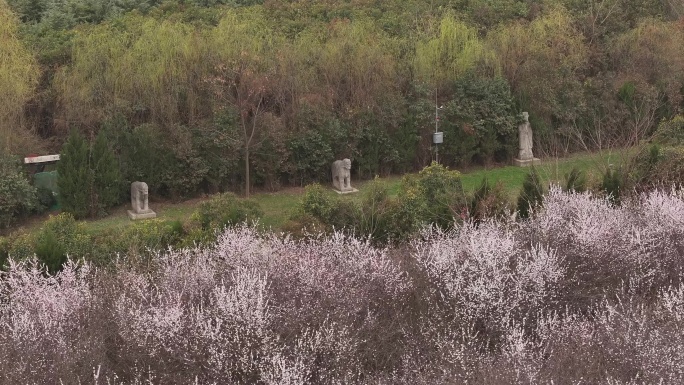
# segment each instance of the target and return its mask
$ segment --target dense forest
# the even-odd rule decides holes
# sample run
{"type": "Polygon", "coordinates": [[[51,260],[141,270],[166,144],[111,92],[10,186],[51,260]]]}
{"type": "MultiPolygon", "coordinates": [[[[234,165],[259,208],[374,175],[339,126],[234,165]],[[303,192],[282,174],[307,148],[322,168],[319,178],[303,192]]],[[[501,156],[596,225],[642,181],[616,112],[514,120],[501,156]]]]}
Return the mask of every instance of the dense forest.
{"type": "Polygon", "coordinates": [[[174,1],[138,0],[0,0],[0,131],[2,152],[20,156],[60,152],[71,130],[79,133],[92,148],[97,138],[114,153],[122,174],[122,197],[130,180],[146,180],[153,195],[181,198],[204,192],[241,190],[248,186],[270,189],[327,180],[331,160],[351,157],[355,178],[417,170],[429,164],[434,155],[431,143],[437,105],[441,107],[438,124],[446,139],[439,150],[441,163],[453,167],[509,161],[517,149],[516,128],[522,111],[528,111],[535,134],[535,152],[540,155],[562,155],[573,151],[632,145],[649,135],[661,121],[678,115],[684,106],[684,3],[680,0],[306,0],[208,0],[174,1]]]}

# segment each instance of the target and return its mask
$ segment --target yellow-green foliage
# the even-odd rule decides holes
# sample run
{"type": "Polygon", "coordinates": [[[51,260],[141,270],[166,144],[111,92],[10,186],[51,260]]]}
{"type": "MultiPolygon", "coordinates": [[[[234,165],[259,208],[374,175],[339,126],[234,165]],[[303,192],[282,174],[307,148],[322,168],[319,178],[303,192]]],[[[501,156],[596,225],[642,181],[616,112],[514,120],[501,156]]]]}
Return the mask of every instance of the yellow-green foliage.
{"type": "Polygon", "coordinates": [[[397,72],[394,48],[385,34],[369,21],[361,20],[352,21],[340,21],[332,24],[320,50],[317,61],[318,71],[322,76],[322,80],[332,86],[338,102],[343,102],[353,108],[363,108],[368,109],[376,106],[386,95],[391,94],[398,85],[396,81],[397,72]]]}
{"type": "Polygon", "coordinates": [[[674,185],[680,186],[684,185],[684,116],[680,115],[661,122],[653,136],[652,145],[644,148],[634,157],[630,175],[631,181],[639,187],[650,187],[659,186],[668,188],[674,185]]]}
{"type": "MultiPolygon", "coordinates": [[[[39,231],[35,234],[34,245],[37,253],[49,237],[54,236],[54,240],[61,246],[65,254],[73,259],[78,259],[86,257],[92,254],[93,245],[92,244],[92,238],[87,234],[84,222],[77,222],[71,214],[66,213],[62,213],[55,216],[51,216],[43,225],[39,231]]],[[[42,256],[38,255],[39,259],[42,256]]]]}
{"type": "Polygon", "coordinates": [[[16,260],[20,260],[28,258],[35,256],[34,237],[32,233],[21,232],[17,234],[12,234],[11,239],[8,245],[8,256],[16,260]]]}
{"type": "Polygon", "coordinates": [[[21,232],[12,234],[7,246],[9,257],[20,260],[37,256],[39,260],[47,265],[53,271],[58,270],[60,265],[66,260],[67,256],[73,259],[89,257],[93,254],[92,238],[87,234],[84,224],[76,221],[72,215],[65,213],[61,213],[46,220],[38,231],[30,232],[21,232]]]}
{"type": "Polygon", "coordinates": [[[179,241],[183,229],[179,222],[175,221],[167,221],[159,219],[152,219],[143,221],[135,222],[122,233],[121,241],[126,249],[121,251],[131,254],[138,254],[155,250],[161,250],[165,249],[179,241]]]}
{"type": "Polygon", "coordinates": [[[56,83],[64,106],[65,119],[86,124],[98,122],[117,113],[123,113],[128,116],[140,111],[148,111],[155,121],[167,123],[179,120],[179,108],[188,112],[184,119],[193,120],[201,106],[198,98],[211,63],[205,57],[207,46],[201,29],[181,22],[148,18],[135,14],[130,14],[116,23],[84,27],[78,30],[74,40],[73,63],[60,72],[56,83]]]}
{"type": "Polygon", "coordinates": [[[654,135],[653,140],[656,143],[667,146],[679,146],[684,145],[684,115],[678,115],[670,119],[660,123],[654,135]]]}
{"type": "Polygon", "coordinates": [[[429,32],[425,40],[416,43],[415,64],[415,69],[418,76],[424,81],[432,86],[436,87],[446,81],[453,80],[474,67],[480,61],[491,59],[491,54],[479,38],[476,29],[459,21],[450,13],[442,18],[437,29],[429,32]]]}
{"type": "Polygon", "coordinates": [[[499,67],[503,75],[509,83],[514,94],[530,104],[526,107],[531,109],[535,114],[547,119],[554,114],[561,114],[554,102],[562,98],[569,99],[573,91],[582,88],[574,75],[587,64],[589,50],[581,34],[577,31],[571,14],[563,8],[556,8],[530,22],[521,21],[501,26],[487,36],[487,45],[495,51],[499,67]]]}
{"type": "Polygon", "coordinates": [[[0,0],[0,136],[0,151],[12,151],[14,142],[20,131],[22,110],[26,101],[32,96],[38,79],[39,69],[33,55],[26,48],[19,39],[18,32],[19,21],[10,9],[5,0],[0,0]]]}

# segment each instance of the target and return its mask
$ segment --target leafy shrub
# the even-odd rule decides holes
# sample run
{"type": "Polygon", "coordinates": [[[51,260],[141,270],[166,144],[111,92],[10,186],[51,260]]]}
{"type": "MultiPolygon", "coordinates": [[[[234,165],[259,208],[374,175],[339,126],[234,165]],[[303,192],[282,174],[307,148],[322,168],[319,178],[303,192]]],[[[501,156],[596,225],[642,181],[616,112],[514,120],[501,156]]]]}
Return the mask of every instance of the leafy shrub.
{"type": "Polygon", "coordinates": [[[25,260],[30,258],[35,257],[34,236],[33,234],[28,233],[20,231],[20,232],[12,234],[11,240],[9,243],[8,256],[15,260],[25,260]]]}
{"type": "Polygon", "coordinates": [[[425,211],[423,220],[429,224],[433,224],[444,229],[452,227],[461,214],[467,206],[466,198],[462,186],[459,172],[450,170],[434,161],[431,165],[426,167],[419,172],[416,182],[422,198],[425,202],[425,211]]]}
{"type": "Polygon", "coordinates": [[[467,207],[460,179],[460,174],[456,171],[451,171],[436,163],[427,167],[416,177],[408,176],[403,179],[398,199],[389,197],[387,187],[377,180],[371,182],[358,203],[347,197],[337,197],[318,184],[307,186],[301,205],[302,212],[315,218],[321,222],[329,229],[333,228],[338,230],[345,229],[360,236],[369,236],[375,241],[383,243],[393,240],[406,241],[409,236],[417,234],[418,230],[425,225],[433,224],[441,228],[451,228],[465,211],[467,207]]]}
{"type": "Polygon", "coordinates": [[[91,256],[93,251],[92,239],[86,232],[83,224],[77,222],[71,214],[67,213],[62,213],[55,216],[51,216],[42,226],[38,232],[33,236],[33,247],[38,260],[46,265],[49,271],[54,272],[59,270],[69,257],[74,260],[91,256]]]}
{"type": "Polygon", "coordinates": [[[224,193],[213,196],[210,200],[202,202],[190,219],[197,222],[203,230],[211,230],[220,229],[245,222],[251,222],[256,220],[262,216],[261,210],[258,204],[253,200],[237,198],[235,194],[229,193],[224,193]]]}
{"type": "Polygon", "coordinates": [[[387,242],[392,234],[394,225],[392,211],[394,207],[388,195],[388,189],[385,183],[376,178],[365,186],[358,210],[358,222],[355,223],[355,229],[356,233],[362,236],[368,236],[374,240],[380,242],[387,242]]]}
{"type": "Polygon", "coordinates": [[[668,188],[673,185],[680,186],[684,183],[684,116],[678,115],[671,119],[663,121],[659,124],[657,129],[652,138],[653,143],[649,148],[643,149],[633,158],[630,169],[629,180],[624,182],[631,182],[639,190],[646,190],[656,188],[668,188]]]}
{"type": "Polygon", "coordinates": [[[331,193],[319,184],[313,184],[305,187],[305,193],[301,203],[301,207],[304,213],[311,215],[326,224],[330,224],[335,207],[335,201],[332,196],[331,193]]]}
{"type": "Polygon", "coordinates": [[[54,206],[57,202],[57,198],[53,192],[53,191],[47,188],[43,187],[38,187],[36,190],[37,194],[37,198],[40,209],[37,211],[42,212],[48,210],[54,206]]]}
{"type": "Polygon", "coordinates": [[[36,189],[33,187],[22,173],[19,164],[13,157],[2,155],[0,158],[0,228],[7,227],[20,215],[25,214],[38,207],[36,189]]]}
{"type": "Polygon", "coordinates": [[[421,229],[428,224],[426,215],[428,202],[424,199],[417,181],[417,178],[411,175],[405,175],[402,180],[399,193],[391,208],[391,214],[390,239],[405,241],[418,234],[421,229]]]}
{"type": "Polygon", "coordinates": [[[523,182],[523,185],[517,201],[517,208],[519,217],[525,219],[529,218],[533,210],[542,204],[543,198],[543,189],[540,178],[535,168],[531,167],[523,182]]]}
{"type": "Polygon", "coordinates": [[[684,115],[677,115],[671,119],[660,122],[652,138],[653,142],[665,146],[679,146],[684,145],[684,115]]]}
{"type": "Polygon", "coordinates": [[[117,256],[125,256],[131,259],[135,259],[139,257],[148,257],[153,254],[181,244],[184,234],[183,224],[178,221],[163,220],[156,218],[151,220],[136,221],[127,226],[121,231],[115,233],[99,235],[96,239],[97,250],[91,259],[102,265],[107,265],[116,259],[117,256]]]}

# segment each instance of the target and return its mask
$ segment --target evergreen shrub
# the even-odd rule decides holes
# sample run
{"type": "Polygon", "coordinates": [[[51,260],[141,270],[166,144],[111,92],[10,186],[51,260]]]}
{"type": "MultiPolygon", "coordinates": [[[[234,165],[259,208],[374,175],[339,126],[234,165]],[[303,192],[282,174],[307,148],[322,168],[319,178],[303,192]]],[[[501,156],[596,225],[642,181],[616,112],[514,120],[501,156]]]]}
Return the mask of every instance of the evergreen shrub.
{"type": "Polygon", "coordinates": [[[517,201],[517,206],[518,216],[523,219],[529,218],[535,209],[542,204],[543,198],[543,187],[538,173],[534,167],[531,167],[524,180],[522,188],[517,201]]]}
{"type": "Polygon", "coordinates": [[[621,170],[617,169],[613,169],[609,167],[606,171],[603,176],[603,180],[601,188],[606,195],[608,199],[612,204],[616,205],[620,205],[621,201],[621,196],[623,192],[624,187],[624,183],[623,176],[621,170]]]}
{"type": "Polygon", "coordinates": [[[102,131],[98,134],[91,148],[87,142],[77,130],[73,130],[63,147],[61,157],[58,163],[58,185],[60,193],[59,198],[63,211],[70,213],[76,218],[93,217],[103,216],[107,214],[107,210],[121,202],[123,188],[119,165],[107,138],[102,131]]]}
{"type": "Polygon", "coordinates": [[[507,195],[504,190],[503,185],[500,181],[492,187],[487,178],[485,177],[470,199],[468,216],[477,222],[481,221],[488,218],[502,218],[509,213],[509,203],[507,195]]]}
{"type": "Polygon", "coordinates": [[[60,192],[59,199],[62,210],[71,214],[76,218],[83,218],[87,216],[89,212],[90,201],[89,190],[92,185],[92,173],[89,167],[89,152],[88,145],[83,137],[76,129],[72,130],[68,139],[62,148],[60,160],[57,164],[57,170],[59,175],[57,184],[60,192]]]}
{"type": "Polygon", "coordinates": [[[565,175],[565,191],[571,192],[573,191],[579,193],[585,192],[587,189],[587,182],[586,173],[576,167],[573,167],[570,172],[565,175]]]}

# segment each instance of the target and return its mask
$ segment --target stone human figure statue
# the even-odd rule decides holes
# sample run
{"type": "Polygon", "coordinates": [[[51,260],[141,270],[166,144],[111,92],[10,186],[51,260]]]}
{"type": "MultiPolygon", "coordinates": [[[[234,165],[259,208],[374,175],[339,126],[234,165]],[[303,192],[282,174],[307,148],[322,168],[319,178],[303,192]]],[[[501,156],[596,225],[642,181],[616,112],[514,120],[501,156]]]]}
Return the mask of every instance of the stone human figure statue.
{"type": "Polygon", "coordinates": [[[157,214],[149,208],[148,193],[148,185],[144,182],[140,182],[136,181],[131,184],[131,200],[132,210],[128,210],[128,214],[131,219],[142,219],[155,218],[157,214]]]}
{"type": "Polygon", "coordinates": [[[523,112],[522,114],[524,121],[523,123],[519,125],[519,151],[518,160],[530,160],[535,158],[532,151],[533,143],[533,135],[530,123],[529,122],[529,116],[528,112],[523,112]]]}
{"type": "Polygon", "coordinates": [[[513,160],[514,164],[522,167],[541,164],[539,159],[534,157],[532,149],[533,145],[533,135],[530,123],[529,122],[529,114],[523,111],[522,116],[524,120],[519,126],[519,153],[517,158],[513,160]]]}
{"type": "Polygon", "coordinates": [[[350,179],[350,175],[351,163],[350,159],[344,158],[346,159],[333,161],[332,170],[333,187],[338,191],[343,193],[346,192],[353,192],[357,190],[351,187],[350,179]]]}

